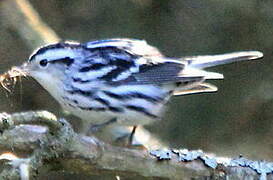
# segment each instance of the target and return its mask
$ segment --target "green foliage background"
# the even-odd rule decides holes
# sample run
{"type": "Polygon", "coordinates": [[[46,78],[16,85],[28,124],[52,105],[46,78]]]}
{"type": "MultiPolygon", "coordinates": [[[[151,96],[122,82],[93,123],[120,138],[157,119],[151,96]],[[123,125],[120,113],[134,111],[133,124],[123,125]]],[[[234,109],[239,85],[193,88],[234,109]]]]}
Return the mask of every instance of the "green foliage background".
{"type": "MultiPolygon", "coordinates": [[[[63,40],[75,40],[83,42],[98,39],[121,37],[144,39],[161,50],[166,56],[177,57],[188,55],[213,54],[244,50],[261,50],[266,57],[261,61],[243,62],[213,68],[210,70],[224,73],[225,80],[213,81],[219,88],[218,93],[178,97],[174,97],[170,103],[164,120],[150,126],[149,129],[171,144],[172,147],[183,147],[214,152],[220,155],[236,156],[242,154],[250,158],[273,160],[273,71],[272,67],[273,27],[273,0],[267,0],[146,0],[49,0],[45,1],[35,0],[29,0],[44,20],[63,40]]],[[[55,100],[33,80],[29,79],[22,82],[22,92],[18,84],[14,93],[7,97],[4,90],[0,90],[0,111],[15,112],[19,111],[45,109],[58,114],[62,114],[55,100]]],[[[25,61],[33,50],[28,48],[15,30],[5,26],[7,20],[0,17],[0,72],[4,72],[13,65],[18,65],[25,61]]]]}

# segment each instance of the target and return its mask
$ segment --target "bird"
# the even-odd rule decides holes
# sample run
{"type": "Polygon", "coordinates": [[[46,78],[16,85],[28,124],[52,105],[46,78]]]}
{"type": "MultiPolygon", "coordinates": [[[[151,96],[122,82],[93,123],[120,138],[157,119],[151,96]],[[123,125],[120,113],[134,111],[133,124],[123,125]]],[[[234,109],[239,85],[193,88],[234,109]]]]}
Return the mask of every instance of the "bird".
{"type": "MultiPolygon", "coordinates": [[[[33,53],[21,67],[25,74],[32,77],[57,100],[63,109],[80,118],[85,124],[96,125],[113,123],[118,126],[134,126],[150,124],[158,121],[162,119],[168,102],[172,96],[174,96],[217,91],[217,87],[211,84],[206,82],[206,80],[215,79],[224,79],[221,73],[207,71],[206,68],[224,64],[246,60],[258,59],[263,57],[263,53],[258,51],[244,51],[213,55],[187,56],[176,58],[164,56],[156,47],[150,45],[144,40],[120,38],[112,39],[99,40],[83,43],[67,41],[60,42],[43,46],[34,51],[33,53]]],[[[85,125],[85,131],[88,131],[88,125],[85,125]]]]}

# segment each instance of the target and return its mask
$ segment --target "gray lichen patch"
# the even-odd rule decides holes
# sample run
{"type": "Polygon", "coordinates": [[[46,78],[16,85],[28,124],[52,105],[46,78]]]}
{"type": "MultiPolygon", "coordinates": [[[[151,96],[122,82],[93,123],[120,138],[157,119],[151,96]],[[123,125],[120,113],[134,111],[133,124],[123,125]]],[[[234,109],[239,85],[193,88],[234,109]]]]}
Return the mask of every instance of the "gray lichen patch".
{"type": "Polygon", "coordinates": [[[184,162],[188,162],[193,161],[198,159],[203,161],[205,165],[211,168],[215,169],[218,167],[222,167],[226,168],[231,167],[247,167],[253,170],[259,174],[260,174],[260,178],[261,180],[266,179],[266,175],[273,174],[273,163],[271,162],[261,161],[257,161],[249,160],[241,156],[238,158],[233,159],[227,158],[220,158],[216,157],[213,155],[209,155],[205,153],[201,150],[195,150],[191,151],[187,149],[166,149],[164,150],[154,150],[150,151],[151,155],[156,157],[159,160],[170,160],[174,157],[178,159],[178,161],[184,162]]]}
{"type": "Polygon", "coordinates": [[[229,166],[235,166],[248,167],[255,171],[259,174],[261,175],[260,178],[262,180],[266,179],[266,175],[271,174],[273,174],[273,164],[272,162],[260,161],[255,161],[249,160],[241,156],[239,158],[233,159],[230,161],[229,166]]]}
{"type": "Polygon", "coordinates": [[[170,160],[171,158],[171,152],[172,154],[171,150],[153,150],[149,152],[151,153],[150,154],[156,157],[157,157],[158,160],[170,160]]]}

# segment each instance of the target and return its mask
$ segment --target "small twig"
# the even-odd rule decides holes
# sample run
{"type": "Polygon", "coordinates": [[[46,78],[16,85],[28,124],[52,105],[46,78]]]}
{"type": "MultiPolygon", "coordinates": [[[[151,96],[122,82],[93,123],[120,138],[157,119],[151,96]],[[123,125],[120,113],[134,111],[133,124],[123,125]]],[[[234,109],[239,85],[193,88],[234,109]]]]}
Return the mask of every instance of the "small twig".
{"type": "Polygon", "coordinates": [[[15,113],[11,115],[9,115],[5,113],[0,114],[0,130],[11,129],[15,127],[16,125],[25,124],[32,124],[45,126],[49,128],[49,132],[52,134],[54,134],[59,131],[62,126],[62,123],[57,120],[56,116],[51,113],[50,113],[47,111],[39,111],[33,112],[35,111],[31,111],[29,112],[19,113],[15,113]]]}

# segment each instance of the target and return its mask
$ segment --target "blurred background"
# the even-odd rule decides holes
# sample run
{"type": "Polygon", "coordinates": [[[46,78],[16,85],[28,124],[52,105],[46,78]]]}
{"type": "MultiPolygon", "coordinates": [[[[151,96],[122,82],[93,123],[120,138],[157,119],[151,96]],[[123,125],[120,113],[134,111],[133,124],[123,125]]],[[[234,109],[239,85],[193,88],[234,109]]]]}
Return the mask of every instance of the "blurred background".
{"type": "MultiPolygon", "coordinates": [[[[122,37],[144,39],[149,43],[159,48],[166,56],[177,57],[189,55],[214,54],[245,50],[261,50],[265,56],[262,60],[236,63],[210,69],[214,71],[224,73],[226,79],[212,82],[219,87],[218,93],[174,97],[170,102],[164,120],[148,127],[152,133],[156,134],[172,147],[195,149],[201,149],[207,152],[213,152],[220,156],[237,156],[242,153],[247,158],[273,160],[273,64],[272,60],[273,56],[273,0],[194,0],[121,0],[117,1],[109,0],[79,0],[75,1],[59,0],[49,0],[45,1],[29,0],[44,21],[64,40],[74,40],[82,42],[99,39],[122,37]]],[[[62,112],[57,103],[42,87],[30,78],[17,84],[13,93],[7,93],[4,89],[0,89],[0,111],[13,112],[32,110],[48,110],[61,116],[62,112]]],[[[12,66],[22,64],[33,51],[19,34],[17,30],[9,26],[10,19],[5,16],[0,16],[0,73],[4,72],[12,66]]],[[[2,6],[7,0],[1,0],[0,5],[0,15],[2,6]]]]}

